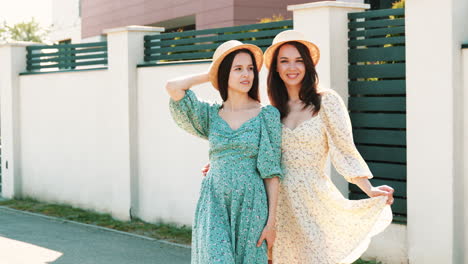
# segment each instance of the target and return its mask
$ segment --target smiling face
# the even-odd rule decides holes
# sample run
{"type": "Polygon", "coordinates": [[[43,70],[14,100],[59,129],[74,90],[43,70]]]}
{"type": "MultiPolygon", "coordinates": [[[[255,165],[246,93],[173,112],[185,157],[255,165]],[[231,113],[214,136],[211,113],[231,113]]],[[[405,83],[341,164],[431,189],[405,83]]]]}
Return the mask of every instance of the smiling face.
{"type": "Polygon", "coordinates": [[[244,52],[241,52],[236,55],[233,60],[229,75],[228,84],[228,89],[229,93],[236,92],[244,93],[248,93],[252,86],[254,78],[254,67],[252,59],[250,55],[244,52]]]}
{"type": "Polygon", "coordinates": [[[285,85],[288,89],[300,89],[306,72],[306,67],[303,59],[297,48],[289,44],[284,44],[279,50],[277,58],[277,65],[276,69],[280,77],[283,81],[285,85]]]}
{"type": "Polygon", "coordinates": [[[280,46],[274,51],[268,75],[267,84],[268,95],[271,104],[279,110],[282,118],[286,117],[290,111],[288,103],[291,97],[299,95],[299,99],[307,105],[314,105],[314,115],[320,110],[320,96],[317,91],[317,87],[319,80],[310,51],[307,46],[302,43],[295,41],[290,41],[280,46]]]}

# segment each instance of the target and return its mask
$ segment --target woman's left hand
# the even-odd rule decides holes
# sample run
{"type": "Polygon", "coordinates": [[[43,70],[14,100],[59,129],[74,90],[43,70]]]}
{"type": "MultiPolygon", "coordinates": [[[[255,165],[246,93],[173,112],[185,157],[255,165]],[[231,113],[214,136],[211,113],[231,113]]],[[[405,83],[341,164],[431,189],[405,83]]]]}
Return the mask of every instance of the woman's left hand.
{"type": "Polygon", "coordinates": [[[210,163],[207,163],[201,170],[203,176],[205,177],[209,171],[210,169],[210,163]]]}
{"type": "Polygon", "coordinates": [[[257,247],[260,247],[263,241],[266,240],[267,245],[268,249],[270,249],[272,248],[276,238],[276,228],[273,226],[266,225],[257,243],[257,247]]]}

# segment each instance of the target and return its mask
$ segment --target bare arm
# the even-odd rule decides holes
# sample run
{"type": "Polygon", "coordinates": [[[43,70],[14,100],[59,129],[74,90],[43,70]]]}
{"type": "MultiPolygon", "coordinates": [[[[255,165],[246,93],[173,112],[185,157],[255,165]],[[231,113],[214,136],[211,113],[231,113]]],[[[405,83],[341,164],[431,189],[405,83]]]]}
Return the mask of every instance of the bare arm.
{"type": "Polygon", "coordinates": [[[268,216],[267,226],[269,226],[274,227],[276,223],[276,213],[278,197],[279,185],[279,179],[278,177],[275,177],[271,178],[263,179],[266,186],[266,189],[268,198],[269,218],[268,216]]]}
{"type": "Polygon", "coordinates": [[[275,229],[276,221],[276,213],[278,197],[279,185],[279,177],[274,177],[272,178],[268,178],[264,179],[264,181],[268,198],[268,206],[269,210],[268,219],[267,223],[257,244],[257,246],[260,246],[263,240],[266,240],[268,248],[272,247],[276,238],[276,227],[275,229]]]}
{"type": "Polygon", "coordinates": [[[204,83],[209,81],[208,74],[209,73],[200,73],[198,74],[190,75],[181,77],[167,81],[165,87],[169,95],[174,101],[178,101],[182,99],[185,95],[185,91],[189,89],[193,86],[204,83]]]}

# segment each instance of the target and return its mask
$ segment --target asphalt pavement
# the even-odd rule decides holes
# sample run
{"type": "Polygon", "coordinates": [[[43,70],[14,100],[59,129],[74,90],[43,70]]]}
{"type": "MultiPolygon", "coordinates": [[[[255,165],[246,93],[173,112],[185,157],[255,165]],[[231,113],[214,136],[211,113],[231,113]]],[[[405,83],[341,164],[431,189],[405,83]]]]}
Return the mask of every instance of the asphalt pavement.
{"type": "Polygon", "coordinates": [[[0,264],[113,264],[190,264],[190,247],[166,242],[118,231],[112,231],[102,228],[63,220],[15,210],[0,206],[0,264]]]}

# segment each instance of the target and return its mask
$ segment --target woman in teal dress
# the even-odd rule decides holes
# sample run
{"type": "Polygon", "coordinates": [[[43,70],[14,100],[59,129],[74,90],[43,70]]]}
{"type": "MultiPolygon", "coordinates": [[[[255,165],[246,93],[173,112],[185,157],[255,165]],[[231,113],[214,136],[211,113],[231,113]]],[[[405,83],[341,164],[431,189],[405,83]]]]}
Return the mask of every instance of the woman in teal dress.
{"type": "Polygon", "coordinates": [[[276,208],[279,180],[282,175],[280,164],[281,126],[279,113],[273,106],[260,106],[258,90],[258,72],[262,64],[262,52],[258,47],[236,41],[228,41],[219,46],[214,55],[208,73],[186,76],[167,82],[166,88],[171,98],[170,103],[171,114],[178,126],[190,133],[209,141],[209,154],[211,169],[203,180],[194,219],[192,239],[192,263],[202,264],[215,263],[234,263],[251,264],[267,263],[267,247],[272,247],[276,234],[275,230],[276,208]],[[192,86],[210,81],[223,98],[223,104],[211,104],[199,100],[193,92],[189,90],[192,86]]]}

